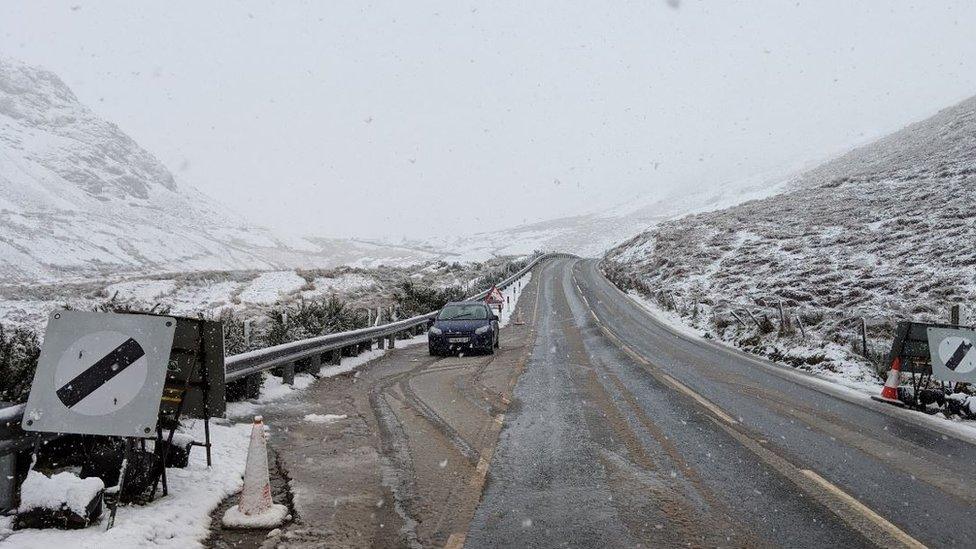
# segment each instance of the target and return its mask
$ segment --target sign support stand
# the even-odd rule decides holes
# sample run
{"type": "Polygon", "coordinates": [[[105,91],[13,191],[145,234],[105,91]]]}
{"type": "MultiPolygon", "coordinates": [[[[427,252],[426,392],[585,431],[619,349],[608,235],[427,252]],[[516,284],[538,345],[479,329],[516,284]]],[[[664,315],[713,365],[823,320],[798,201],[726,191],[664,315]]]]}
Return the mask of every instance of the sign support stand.
{"type": "Polygon", "coordinates": [[[123,461],[120,470],[119,478],[114,496],[114,502],[111,508],[109,517],[105,531],[110,530],[114,525],[117,510],[121,502],[121,498],[125,487],[125,477],[129,462],[132,457],[133,449],[135,442],[134,438],[126,437],[124,441],[125,448],[123,461]]]}

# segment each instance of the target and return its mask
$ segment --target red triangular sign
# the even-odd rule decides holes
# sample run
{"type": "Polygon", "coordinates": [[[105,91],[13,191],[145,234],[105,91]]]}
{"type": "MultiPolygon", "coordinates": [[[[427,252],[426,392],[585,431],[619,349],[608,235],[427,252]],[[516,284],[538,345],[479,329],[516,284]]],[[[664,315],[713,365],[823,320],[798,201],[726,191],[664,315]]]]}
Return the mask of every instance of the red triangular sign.
{"type": "Polygon", "coordinates": [[[491,304],[497,304],[504,303],[504,299],[500,290],[496,287],[492,286],[487,295],[485,301],[491,304]]]}

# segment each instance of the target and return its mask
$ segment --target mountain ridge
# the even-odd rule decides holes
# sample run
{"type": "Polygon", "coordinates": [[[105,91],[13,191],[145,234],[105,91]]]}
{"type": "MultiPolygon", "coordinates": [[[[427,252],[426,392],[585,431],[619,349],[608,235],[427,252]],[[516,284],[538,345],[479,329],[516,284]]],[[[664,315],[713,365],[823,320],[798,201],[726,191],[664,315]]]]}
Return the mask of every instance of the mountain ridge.
{"type": "Polygon", "coordinates": [[[401,264],[435,258],[439,254],[324,237],[285,240],[269,230],[247,222],[195,188],[180,184],[163,164],[120,129],[80,103],[68,86],[55,73],[0,55],[0,276],[9,281],[57,280],[120,273],[143,273],[158,270],[263,269],[303,267],[331,267],[342,263],[401,264]]]}

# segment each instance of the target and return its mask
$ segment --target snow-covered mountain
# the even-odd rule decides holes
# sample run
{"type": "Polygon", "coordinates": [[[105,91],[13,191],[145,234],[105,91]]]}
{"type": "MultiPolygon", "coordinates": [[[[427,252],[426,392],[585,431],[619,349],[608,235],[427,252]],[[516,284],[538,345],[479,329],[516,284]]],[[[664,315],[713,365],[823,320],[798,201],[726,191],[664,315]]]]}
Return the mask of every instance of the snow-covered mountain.
{"type": "Polygon", "coordinates": [[[528,254],[537,250],[553,250],[576,254],[585,257],[601,257],[612,247],[662,222],[695,212],[718,209],[745,201],[768,196],[782,190],[784,178],[780,176],[761,176],[726,182],[722,185],[711,189],[687,189],[641,196],[612,208],[591,213],[526,224],[511,228],[436,241],[427,241],[428,245],[437,249],[456,252],[466,259],[477,260],[497,256],[528,254]]]}
{"type": "Polygon", "coordinates": [[[946,320],[951,303],[976,304],[976,126],[976,96],[911,126],[820,166],[791,181],[785,193],[722,210],[684,217],[638,235],[607,253],[607,270],[623,285],[654,297],[661,306],[677,308],[689,321],[714,335],[803,367],[840,371],[859,363],[869,375],[871,363],[842,351],[855,343],[860,347],[859,318],[866,318],[870,346],[879,354],[887,348],[897,319],[946,320]],[[749,312],[777,319],[779,302],[790,316],[799,314],[806,330],[806,338],[754,339],[749,312]],[[745,320],[745,327],[732,315],[732,310],[745,320]]]}
{"type": "Polygon", "coordinates": [[[326,238],[283,239],[263,228],[249,224],[196,190],[179,184],[160,162],[119,129],[85,107],[55,74],[0,56],[0,278],[9,281],[55,280],[121,272],[183,271],[205,269],[254,269],[292,267],[327,267],[350,262],[362,266],[381,263],[409,263],[439,256],[426,251],[378,244],[326,238]]]}

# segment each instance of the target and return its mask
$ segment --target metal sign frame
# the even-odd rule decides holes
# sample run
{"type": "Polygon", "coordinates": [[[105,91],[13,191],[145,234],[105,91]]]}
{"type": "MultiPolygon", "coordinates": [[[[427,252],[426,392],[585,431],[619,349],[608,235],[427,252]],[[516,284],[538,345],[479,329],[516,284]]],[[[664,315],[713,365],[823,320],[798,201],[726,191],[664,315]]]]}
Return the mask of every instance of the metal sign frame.
{"type": "Polygon", "coordinates": [[[145,438],[154,435],[176,326],[176,319],[164,316],[70,311],[57,311],[50,315],[36,371],[22,422],[24,431],[86,434],[145,438]]]}

